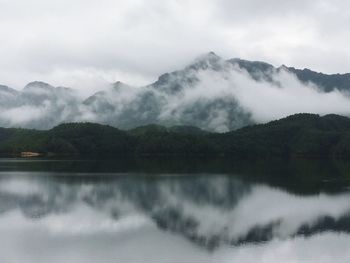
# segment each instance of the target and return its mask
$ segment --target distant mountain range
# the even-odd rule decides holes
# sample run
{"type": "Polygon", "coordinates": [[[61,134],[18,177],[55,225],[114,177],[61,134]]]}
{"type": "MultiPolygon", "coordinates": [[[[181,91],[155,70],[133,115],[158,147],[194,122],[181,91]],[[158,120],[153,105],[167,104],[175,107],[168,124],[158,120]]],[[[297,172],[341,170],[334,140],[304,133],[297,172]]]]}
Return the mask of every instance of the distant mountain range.
{"type": "MultiPolygon", "coordinates": [[[[28,84],[23,90],[19,91],[6,86],[0,86],[0,127],[18,127],[42,129],[49,129],[61,123],[83,121],[97,122],[124,129],[130,129],[141,125],[156,124],[167,126],[182,125],[195,126],[205,130],[223,132],[240,128],[244,126],[264,121],[255,116],[257,110],[252,110],[245,102],[246,98],[257,96],[252,92],[248,94],[244,94],[245,88],[253,86],[257,89],[265,89],[269,87],[276,89],[283,89],[286,85],[284,74],[299,81],[306,89],[311,89],[318,93],[325,93],[339,92],[347,100],[350,89],[350,74],[341,74],[329,75],[312,71],[308,69],[301,70],[290,67],[282,66],[277,68],[264,62],[235,59],[225,60],[210,51],[181,70],[163,74],[152,84],[142,87],[133,87],[121,82],[116,82],[107,90],[100,91],[85,99],[81,99],[73,89],[62,87],[54,87],[46,83],[36,81],[28,84]]],[[[348,109],[342,109],[341,114],[350,114],[350,99],[348,109]]],[[[327,104],[322,112],[329,113],[340,113],[332,110],[327,111],[327,104]]],[[[302,111],[296,107],[291,113],[296,113],[302,111]]],[[[255,98],[261,103],[268,103],[255,98]]]]}

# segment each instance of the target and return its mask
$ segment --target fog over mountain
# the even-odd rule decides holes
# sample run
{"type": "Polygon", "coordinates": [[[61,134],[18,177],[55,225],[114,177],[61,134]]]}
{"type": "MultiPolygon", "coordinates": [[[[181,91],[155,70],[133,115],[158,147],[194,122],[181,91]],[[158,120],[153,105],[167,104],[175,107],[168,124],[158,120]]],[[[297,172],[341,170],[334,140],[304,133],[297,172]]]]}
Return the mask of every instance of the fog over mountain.
{"type": "Polygon", "coordinates": [[[109,88],[100,91],[86,98],[82,98],[77,92],[69,88],[52,86],[38,81],[30,83],[20,91],[0,85],[0,127],[19,127],[43,129],[48,129],[63,122],[82,121],[88,121],[111,125],[120,128],[127,129],[142,125],[153,123],[165,125],[193,125],[207,130],[223,132],[239,128],[249,124],[264,122],[299,112],[306,112],[322,114],[335,113],[345,115],[350,115],[350,74],[344,74],[328,75],[311,71],[307,69],[301,70],[284,66],[276,67],[266,63],[236,59],[225,60],[214,53],[210,52],[199,57],[183,69],[161,75],[156,82],[143,87],[135,87],[119,82],[111,84],[109,88]]]}

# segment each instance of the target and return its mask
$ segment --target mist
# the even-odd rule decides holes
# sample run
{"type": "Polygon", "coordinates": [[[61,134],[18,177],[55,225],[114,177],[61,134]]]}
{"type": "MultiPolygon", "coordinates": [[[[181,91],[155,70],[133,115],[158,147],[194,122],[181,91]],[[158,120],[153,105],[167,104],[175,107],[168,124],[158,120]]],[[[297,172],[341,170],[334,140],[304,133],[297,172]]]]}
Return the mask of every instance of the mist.
{"type": "Polygon", "coordinates": [[[329,92],[313,83],[303,83],[285,67],[273,68],[266,72],[257,70],[253,74],[248,72],[237,63],[224,60],[213,53],[209,53],[198,58],[193,62],[181,70],[161,75],[157,81],[146,86],[132,86],[119,82],[113,84],[101,85],[101,91],[86,96],[70,88],[54,87],[48,84],[40,82],[29,83],[21,92],[4,86],[0,86],[0,127],[17,127],[43,129],[49,129],[61,123],[87,121],[107,124],[124,129],[129,129],[137,126],[155,123],[168,126],[177,125],[191,125],[207,130],[221,132],[237,129],[246,125],[256,123],[262,123],[281,118],[297,113],[305,113],[350,115],[350,98],[347,91],[341,91],[336,88],[329,92]]]}
{"type": "Polygon", "coordinates": [[[284,64],[310,68],[328,73],[349,72],[350,58],[348,48],[343,44],[349,42],[348,25],[349,17],[346,11],[349,7],[349,1],[335,0],[331,1],[319,0],[312,1],[288,0],[281,2],[269,0],[263,4],[259,0],[237,1],[219,0],[215,1],[203,0],[180,1],[141,0],[121,1],[101,0],[101,2],[77,0],[73,2],[66,0],[53,0],[49,2],[42,0],[29,1],[21,0],[1,0],[1,22],[0,33],[2,37],[0,53],[0,83],[19,89],[32,80],[40,80],[51,83],[55,86],[67,85],[85,92],[95,89],[103,82],[113,82],[120,80],[135,85],[144,85],[154,80],[165,71],[170,71],[183,66],[191,59],[203,52],[214,50],[226,57],[231,56],[243,57],[248,59],[268,61],[277,65],[284,64]]]}

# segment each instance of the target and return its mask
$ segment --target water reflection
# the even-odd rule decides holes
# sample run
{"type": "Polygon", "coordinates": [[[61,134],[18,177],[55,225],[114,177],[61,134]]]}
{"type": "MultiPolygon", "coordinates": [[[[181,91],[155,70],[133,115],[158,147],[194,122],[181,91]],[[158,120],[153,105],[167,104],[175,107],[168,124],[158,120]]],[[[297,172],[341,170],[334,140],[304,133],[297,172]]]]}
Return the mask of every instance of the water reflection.
{"type": "MultiPolygon", "coordinates": [[[[253,173],[204,173],[199,171],[174,173],[132,171],[128,173],[111,169],[100,172],[77,171],[66,169],[47,169],[48,162],[30,164],[33,169],[28,169],[28,162],[24,162],[24,168],[17,162],[14,167],[8,162],[2,162],[0,167],[7,167],[0,174],[0,241],[10,252],[0,255],[1,262],[20,262],[18,261],[3,261],[15,253],[14,258],[23,257],[29,251],[33,261],[28,262],[53,262],[49,256],[58,256],[53,247],[65,249],[74,262],[89,262],[89,250],[103,247],[105,260],[100,262],[112,262],[115,256],[127,253],[137,253],[149,245],[148,253],[159,253],[151,262],[176,262],[176,254],[163,254],[157,248],[187,251],[181,262],[219,262],[231,259],[238,255],[223,256],[222,251],[245,251],[252,246],[257,246],[254,251],[260,251],[262,246],[282,245],[286,242],[301,242],[307,238],[319,242],[325,238],[332,240],[337,236],[344,241],[349,242],[348,234],[350,230],[350,193],[347,187],[347,181],[339,175],[332,181],[323,176],[317,181],[313,175],[303,182],[311,186],[301,186],[299,176],[291,176],[284,183],[268,176],[265,182],[262,176],[253,173]],[[35,252],[36,246],[45,247],[45,254],[35,252]],[[34,167],[43,167],[41,170],[34,167]]],[[[133,255],[124,256],[124,262],[144,262],[140,252],[140,258],[131,259],[133,255]]],[[[85,162],[75,162],[76,167],[85,162]]],[[[68,165],[60,162],[54,165],[68,165]]],[[[246,257],[243,262],[248,262],[246,257]]]]}

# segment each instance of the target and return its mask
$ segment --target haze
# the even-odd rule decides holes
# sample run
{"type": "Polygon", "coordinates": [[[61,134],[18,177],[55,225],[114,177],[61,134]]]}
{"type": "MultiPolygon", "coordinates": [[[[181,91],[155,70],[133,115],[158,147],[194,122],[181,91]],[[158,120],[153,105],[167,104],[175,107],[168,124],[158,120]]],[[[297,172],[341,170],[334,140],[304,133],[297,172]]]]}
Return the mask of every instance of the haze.
{"type": "Polygon", "coordinates": [[[167,1],[153,0],[149,1],[141,0],[116,1],[110,0],[93,1],[89,0],[54,0],[50,1],[0,0],[0,29],[1,41],[0,48],[0,83],[19,89],[29,82],[35,80],[45,81],[57,86],[69,86],[80,90],[89,94],[100,89],[104,84],[120,80],[133,85],[143,85],[153,81],[161,74],[182,67],[198,55],[211,50],[226,58],[237,57],[253,60],[263,60],[278,66],[284,64],[301,68],[307,67],[328,73],[350,72],[350,51],[348,50],[350,18],[347,11],[350,7],[350,1],[305,0],[265,1],[253,0],[239,1],[219,0],[215,1],[203,0],[173,0],[167,1]]]}

